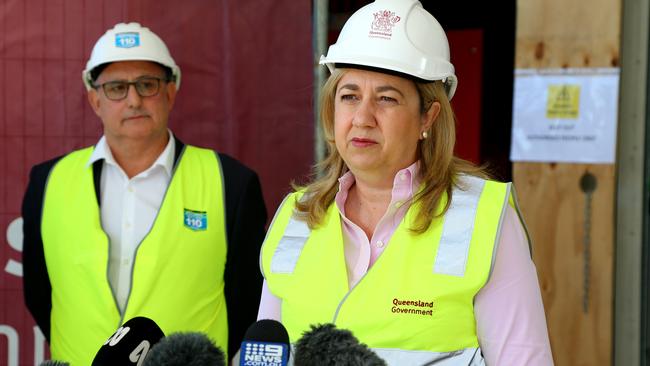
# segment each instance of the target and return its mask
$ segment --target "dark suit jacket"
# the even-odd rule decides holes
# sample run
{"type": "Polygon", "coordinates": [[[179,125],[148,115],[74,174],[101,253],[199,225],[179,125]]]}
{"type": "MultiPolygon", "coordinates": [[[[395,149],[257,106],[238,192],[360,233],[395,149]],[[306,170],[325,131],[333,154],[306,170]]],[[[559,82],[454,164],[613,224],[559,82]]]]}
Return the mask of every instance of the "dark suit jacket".
{"type": "MultiPolygon", "coordinates": [[[[227,256],[224,276],[225,286],[225,296],[228,312],[229,340],[229,355],[234,355],[238,349],[248,326],[256,320],[262,281],[258,260],[261,246],[264,239],[267,216],[259,180],[256,173],[236,160],[224,154],[218,154],[222,168],[224,181],[227,235],[227,256]]],[[[50,336],[51,288],[45,260],[40,226],[44,194],[47,178],[52,168],[62,156],[34,166],[31,171],[29,182],[24,198],[22,209],[24,239],[23,250],[23,285],[26,305],[48,341],[50,336]]],[[[98,161],[93,166],[96,197],[100,204],[100,180],[103,161],[98,161]]],[[[176,139],[175,165],[184,146],[180,140],[176,139]]]]}

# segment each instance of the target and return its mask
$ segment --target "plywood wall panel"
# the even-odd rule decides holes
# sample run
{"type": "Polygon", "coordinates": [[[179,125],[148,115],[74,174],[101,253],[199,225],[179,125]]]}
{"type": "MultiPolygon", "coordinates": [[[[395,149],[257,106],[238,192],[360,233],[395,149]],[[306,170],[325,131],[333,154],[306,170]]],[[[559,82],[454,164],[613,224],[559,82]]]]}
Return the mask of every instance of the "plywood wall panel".
{"type": "Polygon", "coordinates": [[[544,301],[552,348],[556,365],[591,365],[610,364],[612,348],[613,219],[614,165],[518,163],[514,167],[514,179],[520,198],[520,205],[533,240],[533,255],[537,268],[544,301]],[[592,193],[590,234],[589,245],[590,249],[588,286],[585,286],[584,266],[585,262],[584,249],[586,195],[581,191],[579,182],[585,171],[597,177],[597,189],[592,193]],[[586,293],[588,308],[584,312],[583,303],[586,293]]]}
{"type": "Polygon", "coordinates": [[[517,5],[517,20],[516,37],[517,41],[516,58],[516,68],[542,67],[549,68],[566,67],[609,67],[618,65],[620,46],[621,0],[518,0],[517,5]]]}
{"type": "MultiPolygon", "coordinates": [[[[513,165],[513,179],[519,192],[521,208],[526,219],[534,244],[533,255],[538,271],[544,301],[552,348],[556,365],[592,365],[611,364],[613,331],[613,282],[615,165],[600,165],[541,163],[520,163],[513,165]],[[585,286],[584,266],[585,216],[586,195],[580,189],[580,178],[587,172],[597,177],[597,187],[592,196],[591,223],[589,230],[590,242],[590,269],[588,279],[588,310],[582,309],[585,286]]],[[[608,0],[573,0],[569,1],[551,0],[519,0],[517,14],[516,68],[552,68],[615,67],[619,65],[621,2],[608,0]]],[[[618,100],[603,100],[602,103],[618,103],[618,100]]]]}

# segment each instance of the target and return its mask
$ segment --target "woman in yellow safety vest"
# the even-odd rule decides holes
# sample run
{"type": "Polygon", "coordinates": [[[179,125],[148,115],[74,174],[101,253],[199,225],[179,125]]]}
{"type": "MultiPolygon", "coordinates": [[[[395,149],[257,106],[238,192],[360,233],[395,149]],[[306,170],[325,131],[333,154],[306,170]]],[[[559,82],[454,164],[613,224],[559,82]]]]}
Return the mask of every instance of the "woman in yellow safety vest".
{"type": "Polygon", "coordinates": [[[320,60],[332,72],[322,91],[321,123],[328,148],[327,158],[319,164],[323,174],[285,198],[271,225],[261,253],[261,265],[265,280],[258,318],[273,318],[285,324],[293,343],[312,325],[330,322],[347,329],[391,365],[445,364],[472,365],[552,365],[552,360],[542,301],[525,227],[519,217],[511,184],[488,180],[482,170],[454,156],[455,122],[450,103],[457,85],[446,36],[440,24],[415,0],[377,0],[354,13],[344,26],[337,41],[320,60]]]}

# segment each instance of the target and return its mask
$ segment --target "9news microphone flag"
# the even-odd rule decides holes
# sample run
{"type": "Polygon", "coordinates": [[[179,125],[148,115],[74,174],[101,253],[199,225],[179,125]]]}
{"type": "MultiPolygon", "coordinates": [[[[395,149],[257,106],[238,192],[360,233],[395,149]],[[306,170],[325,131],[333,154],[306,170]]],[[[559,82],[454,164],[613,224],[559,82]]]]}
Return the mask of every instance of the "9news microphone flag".
{"type": "Polygon", "coordinates": [[[290,351],[289,344],[289,337],[285,328],[280,322],[269,319],[264,319],[256,322],[251,325],[246,332],[241,346],[240,355],[239,366],[285,366],[288,364],[290,351]]]}

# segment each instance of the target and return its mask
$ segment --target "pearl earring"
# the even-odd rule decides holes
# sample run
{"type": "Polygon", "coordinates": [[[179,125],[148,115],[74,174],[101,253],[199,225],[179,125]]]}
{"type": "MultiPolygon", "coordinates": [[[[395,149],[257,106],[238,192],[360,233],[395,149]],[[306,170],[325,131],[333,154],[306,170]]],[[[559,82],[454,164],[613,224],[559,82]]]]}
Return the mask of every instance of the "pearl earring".
{"type": "Polygon", "coordinates": [[[423,131],[421,135],[422,139],[426,139],[428,137],[428,133],[425,131],[423,131]]]}

